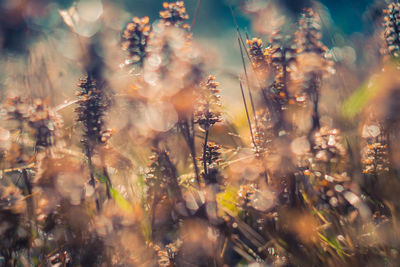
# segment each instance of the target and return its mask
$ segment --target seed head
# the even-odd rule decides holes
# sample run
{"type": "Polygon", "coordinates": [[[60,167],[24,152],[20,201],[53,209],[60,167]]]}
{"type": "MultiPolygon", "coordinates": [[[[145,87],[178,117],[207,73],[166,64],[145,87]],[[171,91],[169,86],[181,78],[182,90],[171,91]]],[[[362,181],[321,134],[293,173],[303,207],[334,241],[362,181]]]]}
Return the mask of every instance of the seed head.
{"type": "Polygon", "coordinates": [[[207,145],[205,153],[205,160],[208,166],[211,168],[215,165],[217,165],[221,160],[220,158],[221,154],[220,152],[221,146],[216,144],[212,142],[209,142],[207,145]]]}
{"type": "Polygon", "coordinates": [[[365,124],[363,130],[364,148],[362,151],[362,155],[363,173],[368,174],[377,175],[387,173],[389,169],[390,164],[389,159],[388,146],[383,127],[378,123],[370,125],[365,124]]]}
{"type": "Polygon", "coordinates": [[[206,130],[216,123],[221,121],[221,113],[219,110],[221,105],[220,102],[220,96],[217,94],[221,91],[217,88],[219,83],[215,81],[215,76],[209,75],[206,82],[201,84],[200,91],[198,95],[198,108],[195,112],[195,123],[198,123],[201,129],[206,130]]]}
{"type": "Polygon", "coordinates": [[[257,127],[254,123],[253,127],[254,129],[258,128],[257,129],[254,134],[254,142],[253,146],[256,145],[253,148],[257,156],[262,156],[263,153],[269,151],[272,147],[272,141],[274,137],[273,134],[273,125],[269,114],[267,110],[262,110],[258,112],[257,113],[257,127]]]}
{"type": "Polygon", "coordinates": [[[181,27],[185,29],[189,29],[189,25],[185,23],[184,22],[189,19],[189,15],[186,13],[186,9],[183,1],[178,1],[171,3],[165,2],[163,3],[163,7],[165,10],[159,12],[160,16],[165,24],[165,25],[170,26],[174,26],[181,27]]]}
{"type": "Polygon", "coordinates": [[[13,186],[5,186],[1,185],[0,188],[0,212],[3,212],[8,211],[15,215],[20,214],[22,215],[24,211],[25,207],[25,201],[23,200],[23,196],[21,192],[17,187],[13,186]]]}
{"type": "Polygon", "coordinates": [[[8,118],[8,119],[17,121],[22,122],[28,118],[28,108],[27,101],[28,100],[23,97],[19,96],[13,96],[15,97],[10,97],[5,100],[4,107],[7,112],[8,118]]]}
{"type": "Polygon", "coordinates": [[[170,192],[175,200],[181,199],[181,193],[179,185],[177,179],[177,171],[175,165],[171,161],[168,152],[157,149],[154,149],[154,154],[150,158],[151,162],[147,171],[145,175],[145,182],[147,186],[147,195],[148,199],[152,199],[156,203],[161,200],[170,196],[170,192]]]}
{"type": "Polygon", "coordinates": [[[152,32],[151,27],[149,23],[149,17],[146,16],[142,18],[134,17],[131,22],[128,23],[124,29],[121,36],[121,43],[122,49],[129,53],[129,57],[127,60],[127,64],[133,64],[137,63],[142,65],[144,60],[146,56],[146,49],[150,37],[152,32]]]}
{"type": "Polygon", "coordinates": [[[322,162],[326,163],[333,162],[338,162],[346,155],[346,151],[341,142],[341,137],[338,129],[329,129],[323,126],[319,131],[315,133],[314,145],[313,149],[315,152],[315,160],[318,162],[322,162]]]}
{"type": "Polygon", "coordinates": [[[29,126],[33,129],[35,133],[36,147],[42,147],[47,148],[54,145],[54,137],[56,125],[61,123],[59,118],[56,117],[45,104],[42,100],[36,99],[33,105],[30,110],[28,120],[29,126]]]}
{"type": "Polygon", "coordinates": [[[109,105],[109,101],[106,97],[102,89],[100,89],[96,83],[96,81],[89,76],[81,79],[78,85],[80,90],[76,93],[79,98],[78,105],[80,106],[75,109],[78,115],[78,121],[82,123],[84,127],[84,134],[82,142],[89,146],[92,150],[96,144],[104,144],[107,140],[105,134],[109,132],[104,129],[104,119],[105,113],[109,105]]]}
{"type": "Polygon", "coordinates": [[[274,74],[274,80],[272,84],[268,86],[268,96],[272,101],[276,107],[274,112],[280,113],[283,108],[284,110],[290,99],[288,85],[292,78],[292,70],[291,66],[296,62],[296,49],[292,45],[288,45],[293,42],[289,36],[285,36],[277,32],[272,35],[271,42],[271,47],[264,51],[264,55],[267,57],[267,61],[270,62],[271,68],[274,74]]]}
{"type": "Polygon", "coordinates": [[[388,5],[387,9],[384,10],[384,26],[385,28],[383,33],[386,43],[388,51],[392,57],[396,58],[400,58],[400,35],[399,37],[400,31],[400,3],[395,3],[393,2],[388,5]]]}
{"type": "Polygon", "coordinates": [[[251,40],[247,40],[247,44],[249,45],[248,51],[250,56],[255,70],[259,72],[264,71],[265,71],[268,66],[268,63],[266,55],[268,55],[269,51],[267,47],[264,49],[262,40],[258,38],[254,38],[251,40]]]}
{"type": "Polygon", "coordinates": [[[304,10],[301,16],[299,23],[299,29],[296,34],[297,41],[299,53],[305,53],[312,52],[317,54],[321,54],[325,53],[327,49],[321,42],[321,36],[320,28],[321,30],[320,21],[320,17],[310,8],[304,10]]]}

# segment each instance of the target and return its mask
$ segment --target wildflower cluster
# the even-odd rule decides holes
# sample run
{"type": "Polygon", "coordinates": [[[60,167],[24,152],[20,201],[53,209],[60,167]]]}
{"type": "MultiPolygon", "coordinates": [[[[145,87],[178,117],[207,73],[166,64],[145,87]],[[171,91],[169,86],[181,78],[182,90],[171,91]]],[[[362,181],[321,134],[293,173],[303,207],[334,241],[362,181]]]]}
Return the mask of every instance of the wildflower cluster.
{"type": "Polygon", "coordinates": [[[390,162],[389,162],[387,141],[383,134],[384,130],[383,128],[376,124],[369,125],[365,124],[363,130],[363,136],[365,144],[362,154],[363,173],[372,175],[377,176],[380,174],[387,173],[389,170],[390,162]]]}
{"type": "Polygon", "coordinates": [[[158,202],[166,200],[170,198],[179,201],[182,197],[180,188],[178,184],[176,167],[174,166],[169,157],[169,153],[161,150],[155,149],[154,154],[150,157],[151,163],[145,175],[145,180],[147,187],[147,198],[152,201],[153,205],[157,205],[158,202]]]}
{"type": "Polygon", "coordinates": [[[137,63],[142,65],[144,60],[146,56],[146,50],[149,40],[151,37],[151,26],[149,23],[149,17],[137,18],[139,17],[134,17],[131,22],[128,23],[122,33],[121,39],[122,39],[121,43],[122,49],[128,52],[129,57],[126,61],[127,64],[132,64],[137,63]]]}
{"type": "Polygon", "coordinates": [[[314,145],[312,149],[315,154],[315,158],[316,162],[327,163],[339,163],[341,158],[346,154],[346,150],[341,143],[341,138],[339,134],[339,129],[328,129],[327,127],[323,127],[319,131],[315,133],[314,145]]]}
{"type": "Polygon", "coordinates": [[[304,11],[301,16],[299,23],[299,29],[296,34],[298,49],[298,53],[309,53],[324,54],[327,49],[320,41],[321,37],[320,28],[321,28],[320,23],[320,19],[318,15],[310,8],[304,11]]]}
{"type": "Polygon", "coordinates": [[[312,109],[312,125],[310,132],[314,131],[320,128],[319,101],[323,75],[328,72],[331,63],[327,58],[327,48],[321,43],[321,29],[319,16],[310,9],[306,9],[302,14],[299,23],[299,29],[296,33],[296,38],[298,53],[297,61],[299,70],[301,70],[303,78],[302,84],[302,89],[296,98],[299,99],[299,95],[305,95],[309,98],[312,109]]]}
{"type": "Polygon", "coordinates": [[[158,245],[154,245],[154,249],[157,255],[158,261],[157,261],[160,267],[167,267],[172,265],[173,267],[176,263],[176,259],[175,259],[182,243],[179,239],[172,243],[166,245],[164,249],[161,249],[158,245]]]}
{"type": "Polygon", "coordinates": [[[160,16],[165,24],[168,26],[170,25],[173,26],[181,27],[185,29],[189,29],[189,25],[184,22],[189,19],[189,15],[186,13],[186,9],[183,1],[177,1],[175,2],[170,2],[172,3],[165,2],[163,3],[163,7],[165,10],[159,12],[160,16]]]}
{"type": "Polygon", "coordinates": [[[25,201],[23,200],[23,196],[18,188],[13,185],[0,185],[0,208],[1,230],[2,239],[0,242],[0,252],[5,259],[6,262],[13,262],[15,253],[29,247],[29,229],[26,225],[26,222],[24,218],[24,214],[26,211],[25,201]]]}
{"type": "Polygon", "coordinates": [[[396,58],[400,57],[400,39],[399,35],[400,31],[400,3],[394,2],[388,5],[387,9],[384,10],[384,27],[385,25],[384,33],[384,37],[389,54],[396,58]]]}
{"type": "Polygon", "coordinates": [[[13,97],[9,97],[5,102],[3,105],[7,112],[8,117],[13,120],[21,122],[28,118],[28,107],[26,99],[20,96],[15,96],[13,97]]]}
{"type": "Polygon", "coordinates": [[[36,147],[48,148],[54,145],[55,139],[55,135],[56,127],[59,127],[61,123],[59,118],[56,117],[49,109],[42,100],[37,99],[34,103],[34,105],[29,113],[29,126],[33,129],[35,133],[36,147]]]}
{"type": "MultiPolygon", "coordinates": [[[[400,84],[398,65],[373,56],[374,42],[386,42],[392,60],[399,56],[398,25],[400,6],[393,2],[384,11],[384,39],[357,33],[358,38],[348,38],[337,31],[329,49],[322,43],[322,33],[333,28],[328,23],[322,32],[320,15],[324,12],[315,1],[297,9],[287,21],[283,16],[287,2],[249,0],[242,6],[257,19],[249,33],[261,36],[252,38],[242,32],[234,16],[242,69],[211,63],[216,55],[201,49],[188,24],[191,8],[187,10],[183,1],[163,2],[157,23],[146,17],[133,17],[122,30],[119,41],[114,27],[123,23],[113,16],[120,7],[95,1],[80,3],[59,12],[74,34],[63,28],[48,32],[50,37],[80,35],[79,44],[63,41],[55,47],[62,58],[48,58],[48,41],[29,46],[29,60],[16,55],[0,61],[9,77],[1,79],[5,94],[10,87],[16,96],[5,99],[1,108],[0,135],[0,266],[237,266],[241,265],[290,266],[383,266],[398,266],[400,261],[399,227],[397,223],[400,161],[398,101],[400,84]],[[78,70],[88,74],[79,81],[75,100],[66,89],[63,82],[75,79],[78,70]],[[115,60],[119,55],[133,71],[116,67],[115,60]],[[236,93],[227,78],[239,76],[236,93]],[[14,72],[21,63],[23,71],[21,80],[14,72]],[[330,60],[328,50],[337,55],[334,62],[330,60]],[[219,73],[222,84],[209,72],[219,73]],[[46,71],[39,75],[31,71],[38,68],[46,71]],[[113,139],[105,126],[113,126],[113,139]],[[383,69],[368,79],[375,69],[383,69]],[[82,134],[74,134],[79,125],[82,134]],[[340,77],[332,71],[333,63],[340,77]],[[238,95],[243,106],[234,100],[238,95]],[[28,86],[32,97],[25,93],[28,86]]],[[[194,13],[200,21],[204,15],[202,1],[198,1],[194,13]]],[[[233,17],[239,9],[231,8],[233,17]]]]}
{"type": "Polygon", "coordinates": [[[258,38],[254,38],[252,39],[247,41],[248,47],[249,45],[248,51],[251,58],[254,69],[258,72],[262,72],[265,71],[268,66],[268,61],[269,50],[268,48],[264,48],[262,40],[258,38]]]}
{"type": "Polygon", "coordinates": [[[254,149],[257,156],[261,156],[266,152],[272,152],[273,147],[272,149],[271,143],[274,137],[273,132],[273,126],[271,120],[271,118],[267,110],[260,110],[257,114],[257,127],[254,122],[253,124],[253,128],[256,128],[258,131],[255,132],[254,137],[254,145],[255,145],[254,149]]]}
{"type": "Polygon", "coordinates": [[[370,173],[375,174],[379,172],[386,172],[388,171],[388,167],[386,167],[388,163],[386,158],[387,156],[387,145],[380,142],[373,142],[375,143],[368,144],[364,155],[363,156],[363,161],[364,167],[363,172],[366,173],[370,173]]]}
{"type": "Polygon", "coordinates": [[[283,36],[279,33],[275,33],[271,41],[271,46],[269,54],[269,60],[271,63],[272,72],[274,73],[274,81],[266,89],[265,96],[266,96],[271,115],[274,118],[279,118],[276,126],[276,130],[282,127],[282,123],[284,120],[282,111],[290,103],[289,84],[292,78],[291,76],[292,70],[291,66],[296,62],[296,49],[291,45],[287,45],[291,42],[287,36],[283,36]]]}
{"type": "Polygon", "coordinates": [[[350,189],[351,187],[350,179],[345,171],[346,167],[347,154],[345,148],[342,143],[342,139],[338,129],[330,129],[326,127],[323,127],[315,133],[314,138],[312,142],[311,153],[308,157],[308,165],[303,173],[313,181],[315,191],[318,192],[318,196],[322,204],[318,207],[322,209],[328,204],[334,207],[338,206],[339,204],[343,206],[346,202],[343,193],[346,189],[350,189]]]}
{"type": "Polygon", "coordinates": [[[81,79],[78,85],[79,86],[79,90],[77,94],[79,98],[79,106],[76,110],[78,117],[78,121],[82,123],[84,128],[84,134],[82,142],[90,149],[88,150],[93,150],[96,145],[100,144],[104,144],[107,140],[107,132],[104,128],[104,115],[109,103],[102,89],[98,87],[96,80],[89,76],[81,79]]]}
{"type": "MultiPolygon", "coordinates": [[[[28,115],[29,105],[27,104],[27,100],[20,96],[8,97],[3,105],[3,106],[7,114],[7,119],[17,124],[16,131],[19,135],[23,135],[24,125],[30,115],[28,115]]],[[[12,141],[10,145],[10,149],[7,151],[5,151],[5,157],[8,162],[12,165],[19,164],[23,164],[29,161],[29,156],[25,153],[24,149],[25,149],[24,145],[20,142],[12,141]]]]}
{"type": "Polygon", "coordinates": [[[195,117],[195,121],[194,122],[198,124],[203,131],[207,130],[216,123],[221,122],[221,113],[219,110],[221,105],[220,102],[220,96],[217,94],[221,91],[217,88],[219,83],[215,81],[215,76],[210,75],[205,83],[201,83],[201,90],[202,91],[198,92],[199,96],[197,101],[198,107],[194,113],[195,117]]]}

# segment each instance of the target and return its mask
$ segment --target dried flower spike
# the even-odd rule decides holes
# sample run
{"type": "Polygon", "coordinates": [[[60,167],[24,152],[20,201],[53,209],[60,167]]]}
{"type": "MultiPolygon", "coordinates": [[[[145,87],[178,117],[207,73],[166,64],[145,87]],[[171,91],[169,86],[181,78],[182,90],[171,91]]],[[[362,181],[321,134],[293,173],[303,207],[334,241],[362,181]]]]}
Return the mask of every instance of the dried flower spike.
{"type": "Polygon", "coordinates": [[[13,266],[11,263],[14,256],[19,250],[29,248],[29,229],[24,227],[24,215],[26,211],[26,205],[23,196],[18,188],[13,185],[6,186],[4,185],[0,185],[0,211],[1,235],[0,250],[3,258],[2,262],[6,264],[2,266],[13,266]]]}
{"type": "Polygon", "coordinates": [[[215,81],[215,76],[210,75],[205,83],[201,83],[201,92],[199,92],[198,103],[199,107],[195,112],[195,123],[198,123],[201,129],[207,130],[216,123],[221,121],[221,113],[219,110],[221,105],[220,102],[220,96],[217,94],[221,91],[217,88],[219,83],[215,81]]]}
{"type": "MultiPolygon", "coordinates": [[[[102,89],[98,87],[95,80],[88,76],[80,80],[79,86],[79,90],[77,94],[79,98],[78,102],[79,106],[76,110],[78,117],[78,121],[83,124],[84,132],[82,142],[84,145],[86,157],[87,157],[90,170],[90,183],[96,192],[95,178],[94,177],[94,168],[92,162],[92,157],[94,149],[99,145],[105,144],[108,139],[110,131],[108,130],[104,130],[104,119],[105,113],[109,105],[109,102],[102,89]]],[[[107,180],[106,184],[107,190],[107,197],[111,198],[110,188],[111,186],[111,182],[105,165],[103,166],[103,174],[107,180]]],[[[97,211],[100,211],[100,203],[95,192],[95,199],[97,211]]],[[[104,165],[104,155],[101,155],[102,160],[104,165]]]]}
{"type": "Polygon", "coordinates": [[[275,129],[278,133],[282,125],[283,118],[282,115],[282,111],[290,101],[288,85],[291,80],[291,70],[290,66],[296,61],[296,49],[289,45],[292,41],[288,36],[284,36],[278,32],[275,32],[271,39],[271,48],[265,51],[264,55],[267,56],[269,62],[275,75],[273,83],[267,87],[264,95],[267,101],[269,108],[269,112],[274,119],[275,129]]]}
{"type": "Polygon", "coordinates": [[[388,146],[386,138],[384,134],[384,130],[382,126],[378,124],[374,124],[370,125],[365,124],[363,128],[363,132],[362,136],[365,142],[364,144],[364,148],[362,151],[362,155],[363,173],[367,174],[371,174],[375,176],[388,172],[390,164],[388,146]]]}
{"type": "Polygon", "coordinates": [[[400,58],[400,3],[394,2],[388,5],[387,9],[384,10],[384,27],[385,25],[384,34],[384,39],[385,39],[388,51],[392,57],[396,58],[400,58]]]}
{"type": "Polygon", "coordinates": [[[297,41],[299,53],[305,53],[312,52],[317,54],[321,54],[326,53],[327,49],[321,42],[321,36],[320,29],[321,29],[319,16],[310,8],[304,10],[301,16],[299,23],[299,30],[296,34],[297,41]]]}
{"type": "Polygon", "coordinates": [[[263,43],[261,39],[257,38],[253,38],[252,40],[247,40],[247,44],[249,45],[248,51],[254,68],[257,72],[261,72],[265,71],[268,66],[268,63],[266,55],[270,54],[269,53],[269,48],[263,48],[263,43]]]}
{"type": "Polygon", "coordinates": [[[5,107],[8,117],[8,119],[13,120],[20,121],[18,122],[23,122],[28,116],[27,111],[28,113],[28,107],[26,99],[20,96],[13,96],[15,97],[11,97],[7,98],[4,104],[4,109],[5,107]]]}
{"type": "Polygon", "coordinates": [[[219,151],[221,148],[221,146],[216,144],[212,142],[208,142],[205,154],[205,161],[209,167],[210,168],[212,168],[221,161],[220,157],[221,153],[219,151]]]}
{"type": "Polygon", "coordinates": [[[51,113],[49,109],[42,100],[38,99],[34,101],[34,103],[29,113],[29,117],[28,122],[30,127],[34,129],[35,133],[35,137],[36,143],[35,147],[42,147],[47,148],[54,145],[54,136],[55,132],[56,124],[59,123],[59,119],[51,113]]]}
{"type": "MultiPolygon", "coordinates": [[[[310,7],[309,9],[305,9],[301,16],[299,23],[299,28],[296,34],[296,41],[298,48],[298,57],[297,61],[299,69],[301,69],[303,73],[303,88],[296,98],[296,101],[307,98],[303,97],[307,95],[312,105],[312,126],[309,135],[311,136],[313,132],[320,128],[319,99],[323,75],[329,70],[331,63],[327,58],[327,48],[322,44],[321,39],[322,35],[321,34],[320,18],[310,7]]],[[[297,103],[302,104],[302,100],[297,103]]]]}
{"type": "Polygon", "coordinates": [[[272,141],[274,137],[273,134],[273,127],[270,116],[267,110],[262,110],[258,112],[257,111],[258,129],[254,135],[254,141],[253,148],[255,152],[257,157],[261,157],[263,153],[268,152],[272,149],[272,141]]]}
{"type": "Polygon", "coordinates": [[[314,145],[313,150],[315,153],[315,161],[318,162],[328,163],[332,162],[337,163],[346,155],[346,151],[344,147],[341,143],[341,137],[338,129],[331,129],[331,130],[326,127],[322,127],[319,131],[315,133],[314,145]]]}
{"type": "Polygon", "coordinates": [[[0,211],[1,213],[5,212],[9,212],[12,214],[17,215],[21,215],[24,213],[25,207],[25,202],[22,195],[20,190],[17,187],[13,186],[5,186],[1,185],[0,188],[0,211]]]}
{"type": "Polygon", "coordinates": [[[150,157],[151,163],[146,173],[145,178],[145,183],[148,185],[147,194],[148,199],[153,201],[153,203],[157,203],[163,199],[170,197],[176,201],[178,201],[182,199],[181,191],[177,179],[177,171],[175,165],[171,161],[168,152],[157,149],[154,149],[154,154],[150,157]]]}
{"type": "Polygon", "coordinates": [[[79,86],[79,90],[77,94],[79,98],[78,102],[79,106],[76,110],[78,117],[78,121],[82,123],[84,127],[84,134],[82,142],[89,147],[90,150],[92,151],[96,145],[105,143],[106,139],[104,134],[109,132],[104,129],[104,116],[107,109],[109,105],[109,102],[102,90],[98,88],[96,81],[89,76],[88,76],[80,80],[79,86]]]}
{"type": "Polygon", "coordinates": [[[149,39],[151,36],[151,26],[149,23],[149,17],[146,16],[142,18],[134,17],[131,22],[128,23],[122,33],[121,38],[122,39],[121,43],[122,49],[129,53],[129,57],[125,63],[126,65],[138,63],[138,64],[143,65],[143,62],[146,56],[146,48],[148,44],[149,39]]]}
{"type": "Polygon", "coordinates": [[[159,12],[160,16],[165,24],[168,26],[170,25],[175,26],[181,27],[185,29],[189,29],[189,25],[185,23],[184,22],[190,18],[186,12],[186,9],[183,1],[177,1],[172,3],[165,2],[163,3],[163,7],[165,10],[159,12]]]}

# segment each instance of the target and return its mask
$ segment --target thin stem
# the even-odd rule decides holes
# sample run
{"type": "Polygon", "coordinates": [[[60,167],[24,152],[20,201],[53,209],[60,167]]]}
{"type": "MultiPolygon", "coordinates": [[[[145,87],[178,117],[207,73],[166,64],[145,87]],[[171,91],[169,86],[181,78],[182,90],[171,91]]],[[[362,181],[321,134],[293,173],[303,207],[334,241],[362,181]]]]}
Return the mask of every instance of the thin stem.
{"type": "Polygon", "coordinates": [[[198,0],[196,6],[195,13],[193,17],[193,19],[191,24],[190,33],[194,32],[193,31],[194,26],[197,18],[198,14],[201,4],[202,0],[198,0]]]}
{"type": "Polygon", "coordinates": [[[242,83],[240,79],[239,77],[239,81],[242,97],[246,113],[248,123],[252,140],[254,147],[256,147],[255,138],[254,140],[253,132],[251,124],[249,115],[246,101],[243,88],[242,83]]]}
{"type": "Polygon", "coordinates": [[[102,152],[101,154],[101,161],[103,168],[103,175],[105,176],[106,180],[106,188],[107,198],[110,199],[111,199],[111,193],[112,183],[106,167],[105,162],[104,154],[102,152]]]}
{"type": "Polygon", "coordinates": [[[156,206],[157,205],[156,198],[155,194],[152,196],[154,197],[151,207],[151,238],[154,239],[155,225],[156,206]]]}
{"type": "Polygon", "coordinates": [[[96,183],[94,177],[94,168],[92,162],[92,157],[89,145],[88,143],[85,143],[85,150],[88,161],[89,168],[90,172],[90,183],[92,186],[94,190],[94,195],[95,199],[96,207],[97,212],[100,212],[100,203],[98,197],[96,193],[96,183]]]}
{"type": "Polygon", "coordinates": [[[196,179],[199,186],[200,184],[200,177],[198,168],[196,159],[195,142],[195,133],[193,116],[192,115],[191,122],[191,126],[190,124],[192,136],[190,144],[190,151],[193,164],[196,177],[196,179]]]}
{"type": "MultiPolygon", "coordinates": [[[[244,48],[245,46],[245,44],[242,36],[238,25],[235,17],[234,14],[233,10],[231,6],[229,6],[230,8],[231,13],[235,26],[236,29],[239,36],[240,41],[242,44],[244,48]]],[[[249,61],[252,62],[250,55],[246,49],[245,51],[249,61]]],[[[247,32],[246,34],[247,38],[248,38],[247,32]]],[[[253,70],[254,72],[254,69],[253,70]]]]}
{"type": "Polygon", "coordinates": [[[207,126],[205,133],[205,137],[203,149],[203,159],[204,171],[206,177],[208,174],[207,164],[206,159],[207,145],[209,132],[209,128],[207,126]]]}
{"type": "Polygon", "coordinates": [[[257,118],[255,110],[255,107],[252,95],[250,88],[250,84],[247,72],[246,65],[243,54],[243,49],[239,38],[238,37],[238,42],[240,50],[243,67],[245,75],[247,86],[247,88],[251,104],[252,111],[254,116],[255,120],[256,131],[258,132],[257,118]]]}
{"type": "MultiPolygon", "coordinates": [[[[32,193],[32,185],[29,179],[29,178],[26,167],[22,169],[22,174],[24,182],[27,192],[27,196],[30,196],[26,198],[27,208],[29,218],[29,222],[30,230],[32,229],[32,221],[34,221],[36,226],[36,224],[34,204],[32,193]]],[[[19,129],[21,137],[21,141],[20,145],[21,153],[24,153],[24,149],[23,128],[23,123],[21,120],[19,123],[19,129]]]]}
{"type": "MultiPolygon", "coordinates": [[[[271,113],[271,114],[275,114],[275,112],[273,112],[273,104],[269,98],[266,91],[265,92],[265,87],[262,86],[261,81],[260,81],[256,71],[255,71],[253,63],[251,58],[246,48],[245,50],[246,54],[252,68],[252,70],[255,75],[255,79],[259,88],[263,94],[264,100],[267,106],[271,113]]],[[[242,42],[243,47],[245,47],[245,45],[238,26],[233,10],[231,6],[229,6],[230,8],[231,14],[237,31],[241,44],[242,42]]]]}
{"type": "Polygon", "coordinates": [[[31,184],[29,180],[28,174],[26,169],[24,169],[26,168],[22,169],[22,174],[24,181],[27,191],[28,195],[31,195],[32,193],[32,188],[31,184]]]}
{"type": "MultiPolygon", "coordinates": [[[[252,94],[251,92],[249,80],[248,76],[245,62],[243,54],[243,49],[240,40],[240,38],[238,38],[238,42],[239,44],[242,62],[246,79],[247,87],[253,113],[255,122],[256,132],[257,133],[259,134],[258,120],[257,117],[255,110],[255,106],[253,100],[252,94]]],[[[266,184],[268,184],[268,175],[267,175],[265,167],[264,168],[264,175],[266,184]]],[[[254,139],[253,137],[253,142],[255,150],[258,151],[258,149],[256,143],[255,144],[254,139]]],[[[246,36],[248,40],[249,38],[246,32],[246,36]]]]}
{"type": "Polygon", "coordinates": [[[193,130],[189,131],[189,125],[187,120],[185,120],[179,123],[178,126],[189,148],[193,164],[193,166],[195,173],[197,185],[200,186],[200,177],[198,168],[196,160],[195,143],[195,132],[194,128],[193,117],[191,119],[191,123],[190,128],[193,130]]]}
{"type": "Polygon", "coordinates": [[[319,91],[318,89],[320,86],[318,77],[316,73],[313,73],[313,86],[312,90],[313,96],[313,108],[312,121],[313,123],[312,128],[312,132],[320,129],[320,119],[318,107],[319,103],[319,91]]]}
{"type": "Polygon", "coordinates": [[[288,81],[288,61],[287,63],[286,58],[288,51],[288,49],[287,48],[283,48],[282,51],[282,56],[283,64],[282,62],[283,80],[283,92],[284,92],[287,97],[288,95],[288,91],[287,87],[288,81]]]}

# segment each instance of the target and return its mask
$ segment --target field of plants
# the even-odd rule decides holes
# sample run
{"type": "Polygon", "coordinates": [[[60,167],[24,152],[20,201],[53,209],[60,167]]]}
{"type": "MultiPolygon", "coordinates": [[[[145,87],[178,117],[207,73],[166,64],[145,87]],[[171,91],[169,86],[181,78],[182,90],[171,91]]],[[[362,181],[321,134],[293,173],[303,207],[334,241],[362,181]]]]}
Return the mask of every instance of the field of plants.
{"type": "Polygon", "coordinates": [[[1,0],[0,5],[0,189],[0,266],[83,266],[178,266],[283,266],[353,266],[400,266],[400,97],[400,2],[386,0],[351,1],[233,0],[142,1],[80,0],[75,2],[60,0],[1,0]]]}

